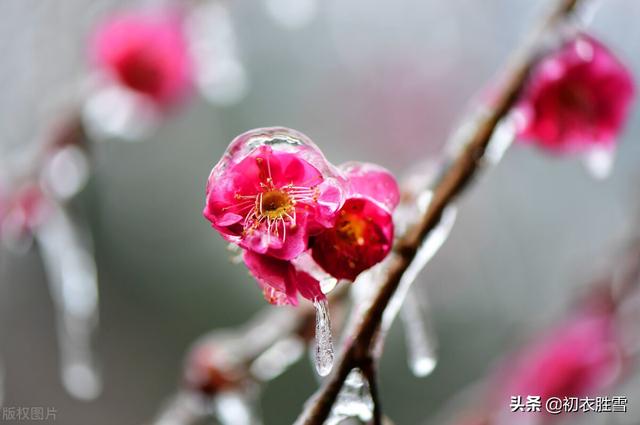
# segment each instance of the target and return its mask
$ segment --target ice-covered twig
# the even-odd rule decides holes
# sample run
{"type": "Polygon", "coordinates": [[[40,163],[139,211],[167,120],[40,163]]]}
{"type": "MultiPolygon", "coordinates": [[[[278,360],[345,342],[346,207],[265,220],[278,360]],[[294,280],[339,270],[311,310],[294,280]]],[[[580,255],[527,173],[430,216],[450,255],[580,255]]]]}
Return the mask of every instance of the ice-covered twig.
{"type": "Polygon", "coordinates": [[[484,162],[484,154],[498,125],[509,113],[525,85],[528,74],[535,65],[539,56],[539,50],[546,41],[547,34],[572,15],[581,2],[577,0],[560,0],[554,11],[544,19],[532,38],[514,55],[491,106],[475,119],[469,132],[465,134],[459,149],[434,189],[432,198],[426,211],[419,222],[398,239],[390,259],[386,277],[359,325],[344,347],[341,356],[332,373],[316,395],[311,398],[302,414],[297,420],[298,424],[321,425],[329,415],[339,393],[351,371],[370,361],[372,345],[378,332],[386,308],[396,291],[406,270],[410,267],[422,243],[440,221],[444,211],[457,197],[481,168],[484,162]]]}

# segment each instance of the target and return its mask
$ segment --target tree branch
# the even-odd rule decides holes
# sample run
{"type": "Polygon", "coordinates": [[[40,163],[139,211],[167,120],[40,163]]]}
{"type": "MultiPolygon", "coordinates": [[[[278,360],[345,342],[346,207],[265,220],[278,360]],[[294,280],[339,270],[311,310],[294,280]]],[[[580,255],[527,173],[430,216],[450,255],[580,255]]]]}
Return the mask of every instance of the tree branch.
{"type": "Polygon", "coordinates": [[[348,338],[340,359],[333,372],[315,396],[308,402],[305,410],[295,423],[306,425],[320,425],[327,419],[346,378],[352,369],[365,366],[370,360],[370,352],[385,310],[397,289],[403,275],[412,262],[421,244],[433,229],[437,226],[446,207],[453,202],[482,166],[484,153],[498,124],[509,112],[518,98],[526,82],[528,74],[537,62],[538,54],[544,35],[574,12],[581,0],[559,0],[558,6],[542,23],[541,27],[535,32],[531,46],[526,44],[524,49],[513,57],[510,67],[491,109],[478,119],[463,148],[454,159],[435,187],[431,201],[419,223],[396,242],[385,281],[382,285],[353,335],[348,338]]]}

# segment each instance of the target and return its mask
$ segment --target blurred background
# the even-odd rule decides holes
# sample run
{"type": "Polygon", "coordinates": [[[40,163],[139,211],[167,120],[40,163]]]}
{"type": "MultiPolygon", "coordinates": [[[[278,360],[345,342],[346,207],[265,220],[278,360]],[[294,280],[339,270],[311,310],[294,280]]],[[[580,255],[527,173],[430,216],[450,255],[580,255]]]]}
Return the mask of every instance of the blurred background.
{"type": "MultiPolygon", "coordinates": [[[[334,164],[353,159],[379,163],[400,174],[419,157],[437,154],[471,99],[486,84],[550,2],[545,0],[514,1],[508,0],[379,0],[238,0],[226,2],[236,32],[238,57],[247,73],[247,94],[233,105],[215,105],[198,96],[160,124],[138,144],[113,138],[93,145],[94,173],[75,205],[87,218],[94,239],[100,291],[100,326],[96,340],[104,381],[103,394],[88,403],[71,399],[60,384],[53,308],[37,249],[20,254],[6,249],[0,251],[0,352],[5,366],[5,406],[54,406],[59,424],[141,424],[151,419],[179,383],[183,353],[194,339],[212,329],[239,325],[267,304],[243,266],[231,264],[225,244],[202,216],[206,177],[234,136],[253,127],[280,125],[295,128],[310,136],[334,164]]],[[[499,356],[534,331],[559,318],[578,290],[605,266],[616,248],[634,231],[639,212],[640,115],[634,110],[610,177],[600,182],[590,177],[578,160],[552,158],[530,147],[516,145],[461,201],[458,219],[450,237],[418,281],[421,297],[428,294],[441,351],[438,367],[428,379],[414,378],[408,368],[400,329],[393,329],[381,366],[381,389],[385,412],[398,424],[420,424],[437,415],[455,394],[484,375],[499,356]]],[[[87,37],[100,17],[133,3],[113,0],[3,0],[0,7],[0,165],[5,166],[18,152],[35,148],[55,116],[76,94],[88,74],[87,37]]],[[[640,3],[633,0],[608,0],[599,7],[590,27],[640,76],[640,3]]],[[[309,361],[305,358],[267,386],[262,403],[266,424],[290,424],[318,385],[309,361]]],[[[617,393],[630,396],[629,406],[640,406],[637,380],[617,393]]],[[[639,415],[605,419],[614,424],[637,423],[639,415]]]]}

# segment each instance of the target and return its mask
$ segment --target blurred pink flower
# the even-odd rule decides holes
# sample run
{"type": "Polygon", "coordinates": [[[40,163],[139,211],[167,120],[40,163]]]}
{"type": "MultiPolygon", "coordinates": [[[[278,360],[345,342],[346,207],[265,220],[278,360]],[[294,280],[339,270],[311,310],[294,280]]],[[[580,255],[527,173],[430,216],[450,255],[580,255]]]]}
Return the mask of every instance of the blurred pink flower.
{"type": "Polygon", "coordinates": [[[313,301],[325,299],[325,295],[321,291],[319,283],[317,280],[307,273],[296,269],[290,261],[281,260],[249,251],[244,251],[243,259],[249,270],[258,282],[263,291],[265,299],[270,303],[276,305],[297,305],[299,301],[297,297],[298,293],[307,299],[313,301]]]}
{"type": "Polygon", "coordinates": [[[212,396],[226,390],[235,390],[247,384],[247,374],[235,355],[228,352],[222,343],[218,343],[212,338],[206,338],[201,341],[197,341],[186,356],[183,374],[184,384],[188,389],[207,396],[212,396]]]}
{"type": "Polygon", "coordinates": [[[147,96],[160,106],[169,106],[181,99],[190,89],[192,77],[192,62],[190,57],[180,14],[175,12],[164,11],[155,14],[132,13],[113,16],[100,23],[94,32],[91,44],[91,55],[95,65],[121,85],[135,92],[147,96]]]}
{"type": "MultiPolygon", "coordinates": [[[[615,328],[612,317],[606,314],[588,312],[573,318],[551,333],[542,337],[520,351],[512,361],[503,365],[500,371],[503,375],[504,381],[502,396],[498,403],[504,405],[510,396],[521,396],[526,400],[527,396],[541,396],[542,407],[549,398],[580,397],[588,396],[604,390],[615,380],[621,369],[621,342],[615,328]]],[[[539,417],[541,422],[545,417],[539,417]]]]}
{"type": "Polygon", "coordinates": [[[0,232],[6,236],[12,238],[20,238],[31,234],[49,215],[51,211],[51,206],[50,201],[44,193],[38,184],[28,184],[21,187],[11,195],[6,197],[0,206],[0,232]]]}
{"type": "Polygon", "coordinates": [[[344,205],[336,215],[334,225],[317,236],[311,242],[313,259],[328,273],[339,279],[354,280],[363,271],[383,260],[390,251],[393,240],[393,225],[392,214],[399,201],[399,188],[393,175],[385,169],[376,165],[356,162],[344,164],[341,168],[348,181],[349,195],[344,205]]]}
{"type": "Polygon", "coordinates": [[[226,240],[235,243],[244,249],[283,260],[291,260],[306,250],[309,236],[318,232],[331,225],[333,217],[343,202],[342,184],[331,171],[332,167],[317,148],[306,136],[289,129],[275,128],[253,130],[237,137],[231,144],[221,160],[212,171],[207,184],[204,215],[226,240]]]}
{"type": "Polygon", "coordinates": [[[544,58],[533,71],[527,86],[517,108],[519,119],[519,137],[553,153],[571,153],[588,151],[595,147],[612,149],[624,125],[634,93],[634,84],[629,70],[602,44],[588,35],[581,34],[544,58]]]}

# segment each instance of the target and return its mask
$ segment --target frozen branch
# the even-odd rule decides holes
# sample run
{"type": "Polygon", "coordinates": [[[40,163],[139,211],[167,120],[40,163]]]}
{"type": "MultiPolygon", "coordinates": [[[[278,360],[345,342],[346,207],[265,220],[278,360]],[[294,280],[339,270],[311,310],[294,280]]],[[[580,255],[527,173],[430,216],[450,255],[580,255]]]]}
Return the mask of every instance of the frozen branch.
{"type": "Polygon", "coordinates": [[[457,154],[436,185],[430,202],[420,221],[397,240],[389,262],[385,281],[381,285],[370,306],[352,335],[346,338],[342,354],[332,373],[316,395],[309,401],[305,410],[296,423],[307,425],[320,425],[327,419],[345,381],[351,371],[356,368],[364,369],[373,362],[371,354],[385,310],[396,291],[406,270],[410,267],[421,245],[438,224],[444,211],[457,197],[482,167],[485,153],[495,131],[502,119],[506,117],[523,89],[528,75],[536,63],[546,35],[574,13],[580,0],[560,0],[555,10],[545,19],[530,41],[514,56],[490,109],[472,123],[474,129],[466,135],[463,147],[457,154]]]}

